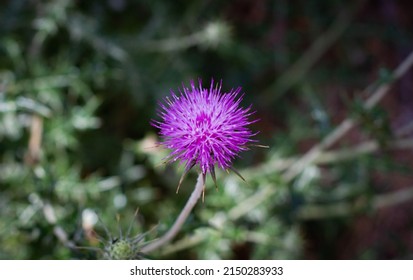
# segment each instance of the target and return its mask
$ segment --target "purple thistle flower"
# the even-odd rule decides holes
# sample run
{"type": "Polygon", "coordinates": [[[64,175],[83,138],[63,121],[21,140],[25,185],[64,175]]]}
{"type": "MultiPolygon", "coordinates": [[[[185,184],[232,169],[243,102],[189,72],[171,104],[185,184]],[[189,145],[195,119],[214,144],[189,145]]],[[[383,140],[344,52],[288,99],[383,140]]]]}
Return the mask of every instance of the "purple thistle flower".
{"type": "Polygon", "coordinates": [[[255,135],[246,127],[255,121],[247,120],[252,113],[250,107],[243,109],[240,105],[243,95],[239,96],[241,91],[240,87],[227,93],[221,93],[222,82],[214,86],[213,79],[209,89],[202,88],[201,79],[197,88],[192,80],[190,88],[184,87],[178,96],[171,90],[171,97],[164,99],[164,104],[160,104],[161,109],[158,113],[162,121],[152,121],[152,125],[160,129],[162,140],[161,144],[172,151],[166,161],[179,161],[185,162],[185,170],[178,185],[178,189],[188,171],[197,164],[204,177],[209,172],[216,183],[214,165],[224,169],[231,169],[243,179],[237,171],[231,167],[231,161],[242,151],[247,149],[247,144],[255,141],[250,138],[255,135]]]}

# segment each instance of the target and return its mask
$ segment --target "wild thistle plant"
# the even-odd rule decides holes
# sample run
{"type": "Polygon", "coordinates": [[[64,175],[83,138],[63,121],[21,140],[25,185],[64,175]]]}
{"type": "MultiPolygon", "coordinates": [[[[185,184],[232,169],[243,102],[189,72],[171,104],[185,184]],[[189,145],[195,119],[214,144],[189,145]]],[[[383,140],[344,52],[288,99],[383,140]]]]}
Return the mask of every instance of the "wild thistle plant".
{"type": "Polygon", "coordinates": [[[125,235],[119,224],[119,216],[117,216],[118,226],[118,236],[113,235],[103,221],[93,212],[88,209],[86,209],[88,213],[92,212],[95,217],[99,220],[105,232],[105,236],[101,236],[94,231],[92,227],[86,227],[83,224],[83,229],[87,235],[93,235],[103,246],[103,248],[95,247],[74,247],[80,249],[84,249],[98,252],[103,259],[116,260],[122,260],[145,259],[146,257],[141,251],[142,247],[151,241],[146,242],[145,237],[150,232],[143,233],[139,233],[134,236],[132,234],[132,230],[135,219],[138,213],[138,210],[136,211],[133,219],[130,223],[125,235]]]}
{"type": "Polygon", "coordinates": [[[142,252],[147,253],[159,248],[174,238],[182,226],[200,197],[205,191],[205,184],[206,174],[210,173],[216,187],[215,165],[226,170],[231,169],[243,179],[241,175],[231,166],[231,162],[242,151],[247,150],[247,143],[256,142],[250,138],[255,135],[247,126],[257,120],[249,120],[248,117],[253,114],[251,107],[245,108],[240,107],[242,96],[240,87],[231,90],[227,93],[221,93],[222,83],[216,84],[212,81],[209,89],[203,87],[200,79],[198,88],[192,80],[190,88],[184,87],[178,96],[173,91],[170,97],[164,98],[164,104],[160,104],[161,109],[158,114],[163,120],[151,122],[154,126],[160,129],[160,134],[163,138],[161,144],[172,151],[166,159],[166,162],[179,160],[185,163],[185,169],[181,177],[177,189],[177,193],[185,176],[194,166],[198,166],[200,170],[197,183],[189,199],[171,228],[161,238],[142,248],[142,252]]]}
{"type": "Polygon", "coordinates": [[[166,158],[166,162],[179,160],[185,162],[185,170],[179,182],[177,190],[178,191],[184,177],[195,165],[199,166],[205,184],[205,175],[209,172],[216,186],[215,165],[225,170],[230,169],[239,174],[231,165],[232,160],[242,151],[247,150],[247,144],[255,141],[250,138],[255,135],[247,126],[256,121],[247,119],[252,113],[251,107],[245,108],[240,107],[242,96],[240,87],[231,90],[227,93],[221,93],[222,82],[215,85],[213,79],[209,89],[202,87],[201,79],[197,88],[192,80],[189,88],[184,86],[178,95],[171,91],[171,97],[164,98],[164,104],[160,104],[161,109],[158,113],[162,120],[152,122],[153,126],[159,128],[163,146],[171,150],[170,155],[166,158]]]}

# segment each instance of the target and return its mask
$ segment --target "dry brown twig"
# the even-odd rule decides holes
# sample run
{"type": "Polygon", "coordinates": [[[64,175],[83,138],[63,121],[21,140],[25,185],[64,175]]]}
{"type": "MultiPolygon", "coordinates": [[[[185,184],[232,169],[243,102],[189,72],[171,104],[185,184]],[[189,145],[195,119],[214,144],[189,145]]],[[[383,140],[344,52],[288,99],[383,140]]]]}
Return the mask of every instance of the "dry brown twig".
{"type": "Polygon", "coordinates": [[[30,130],[30,136],[28,146],[28,150],[25,157],[26,164],[30,165],[28,166],[33,166],[39,161],[42,142],[43,126],[43,118],[38,115],[34,114],[32,117],[31,121],[30,130]]]}

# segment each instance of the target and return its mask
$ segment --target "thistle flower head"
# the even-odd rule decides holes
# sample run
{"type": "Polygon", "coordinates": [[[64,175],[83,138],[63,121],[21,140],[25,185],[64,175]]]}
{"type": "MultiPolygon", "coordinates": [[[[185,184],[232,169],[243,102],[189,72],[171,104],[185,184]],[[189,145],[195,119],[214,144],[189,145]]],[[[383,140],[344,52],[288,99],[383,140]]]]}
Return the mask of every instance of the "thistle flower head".
{"type": "Polygon", "coordinates": [[[160,129],[160,133],[162,140],[161,144],[172,151],[166,160],[185,162],[185,173],[194,166],[198,165],[203,175],[210,173],[215,181],[214,165],[224,169],[231,168],[231,162],[242,151],[247,149],[247,144],[254,141],[250,138],[255,135],[246,127],[253,122],[247,118],[252,114],[250,107],[244,109],[240,105],[242,98],[240,86],[225,93],[221,92],[221,83],[215,85],[212,80],[209,89],[202,87],[201,80],[197,87],[192,80],[189,88],[183,86],[178,95],[171,91],[171,96],[166,98],[160,105],[159,115],[162,120],[153,122],[154,126],[160,129]]]}

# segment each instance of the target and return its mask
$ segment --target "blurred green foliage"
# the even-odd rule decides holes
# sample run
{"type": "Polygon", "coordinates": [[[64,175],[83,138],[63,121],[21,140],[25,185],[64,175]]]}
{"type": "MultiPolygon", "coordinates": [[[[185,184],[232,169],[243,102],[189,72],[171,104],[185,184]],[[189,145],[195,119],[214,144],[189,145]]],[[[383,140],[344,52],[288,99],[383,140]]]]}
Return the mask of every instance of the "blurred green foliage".
{"type": "MultiPolygon", "coordinates": [[[[213,1],[126,1],[15,0],[0,2],[0,259],[80,259],[101,258],[106,255],[79,247],[108,248],[110,239],[104,228],[115,238],[132,224],[128,238],[145,233],[144,243],[162,235],[173,223],[191,192],[196,180],[195,172],[189,174],[179,193],[174,194],[182,169],[178,164],[160,165],[168,151],[156,147],[156,131],[149,122],[156,117],[156,107],[159,100],[191,79],[222,80],[225,89],[241,86],[245,92],[244,105],[252,104],[260,121],[251,128],[260,132],[256,138],[271,149],[253,148],[234,163],[249,183],[223,171],[218,174],[218,191],[208,177],[205,203],[199,202],[175,241],[147,258],[215,259],[390,258],[412,258],[413,243],[387,235],[375,237],[374,243],[365,242],[371,230],[352,237],[360,217],[377,215],[378,209],[372,207],[375,196],[394,189],[388,186],[412,181],[410,162],[388,153],[355,153],[351,160],[309,165],[290,183],[282,178],[283,166],[327,135],[348,114],[360,124],[360,130],[335,148],[352,147],[354,140],[374,140],[385,150],[395,138],[393,131],[399,104],[394,100],[392,107],[365,109],[362,103],[366,96],[355,93],[377,79],[379,85],[392,81],[391,69],[401,60],[412,45],[412,22],[398,21],[384,12],[388,4],[404,15],[404,1],[382,1],[378,7],[360,2],[360,10],[345,1],[213,1]],[[351,26],[322,53],[319,61],[307,66],[314,70],[283,75],[341,14],[345,14],[342,26],[351,26]],[[339,243],[346,242],[351,239],[349,253],[339,243]],[[106,241],[99,243],[99,235],[106,241]]],[[[404,234],[412,233],[411,208],[404,208],[404,234]]],[[[412,97],[398,103],[409,103],[412,97]]]]}

